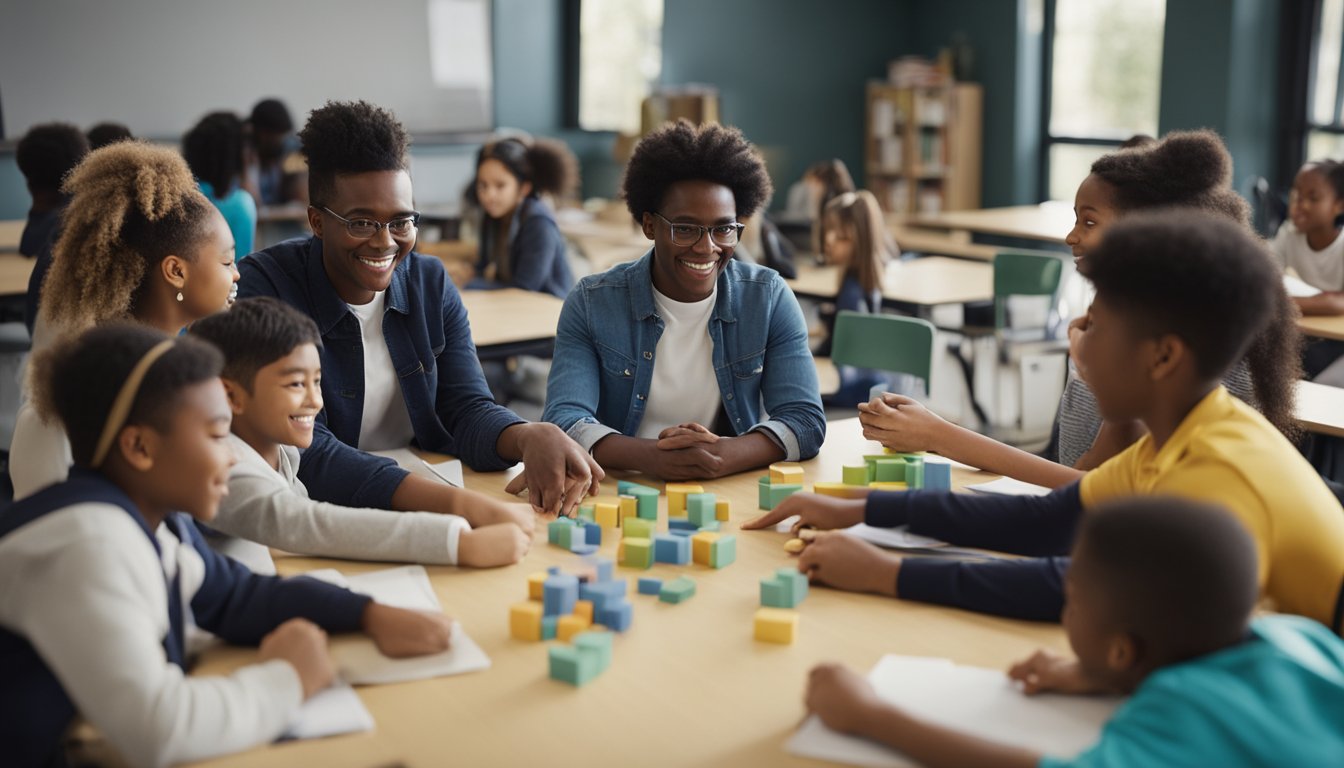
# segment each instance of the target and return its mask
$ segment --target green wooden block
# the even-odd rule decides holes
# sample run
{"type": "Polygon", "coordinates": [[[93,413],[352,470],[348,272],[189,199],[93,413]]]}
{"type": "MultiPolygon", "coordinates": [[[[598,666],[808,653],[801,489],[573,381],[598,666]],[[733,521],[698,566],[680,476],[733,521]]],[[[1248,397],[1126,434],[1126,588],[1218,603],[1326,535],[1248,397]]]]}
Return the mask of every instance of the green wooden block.
{"type": "Polygon", "coordinates": [[[847,465],[843,467],[842,473],[842,483],[849,485],[866,486],[870,481],[867,464],[861,465],[847,465]]]}
{"type": "Polygon", "coordinates": [[[626,537],[620,542],[621,566],[647,569],[651,567],[654,559],[651,539],[626,537]]]}
{"type": "Polygon", "coordinates": [[[590,522],[595,522],[595,509],[594,505],[589,504],[587,505],[581,505],[578,509],[576,516],[577,520],[582,520],[590,522]]]}
{"type": "Polygon", "coordinates": [[[693,493],[687,495],[686,501],[689,520],[698,527],[703,527],[708,523],[716,520],[716,504],[717,500],[715,494],[709,493],[693,493]]]}
{"type": "Polygon", "coordinates": [[[560,518],[548,524],[548,542],[553,545],[560,547],[567,550],[571,548],[572,539],[572,535],[576,526],[574,520],[567,518],[560,518]]]}
{"type": "Polygon", "coordinates": [[[736,561],[736,540],[734,535],[722,535],[711,544],[710,565],[716,569],[722,568],[736,561]]]}
{"type": "Polygon", "coordinates": [[[791,495],[802,491],[803,487],[801,484],[774,484],[769,486],[768,491],[768,506],[764,507],[766,509],[773,509],[786,498],[791,495]]]}
{"type": "Polygon", "coordinates": [[[664,584],[659,594],[659,600],[666,603],[677,604],[686,601],[696,593],[696,584],[691,578],[683,576],[664,584]]]}
{"type": "Polygon", "coordinates": [[[770,475],[765,475],[758,478],[758,507],[763,510],[768,510],[773,508],[770,494],[771,484],[770,475]]]}
{"type": "Polygon", "coordinates": [[[875,480],[881,482],[905,482],[906,478],[906,465],[903,459],[880,459],[875,462],[875,480]]]}
{"type": "Polygon", "coordinates": [[[918,489],[923,487],[924,471],[924,462],[922,457],[914,456],[909,456],[904,459],[906,466],[906,482],[909,489],[918,489]]]}
{"type": "Polygon", "coordinates": [[[717,520],[711,520],[703,525],[698,527],[698,531],[711,531],[716,532],[721,529],[721,522],[717,520]]]}
{"type": "Polygon", "coordinates": [[[652,539],[656,531],[656,521],[647,520],[641,517],[637,517],[624,520],[623,533],[623,538],[629,538],[652,539]]]}
{"type": "Polygon", "coordinates": [[[790,602],[787,587],[783,581],[772,575],[760,581],[760,605],[765,607],[784,608],[790,608],[794,607],[790,602]]]}
{"type": "Polygon", "coordinates": [[[549,674],[552,679],[568,683],[575,686],[581,686],[591,681],[600,671],[600,658],[598,654],[581,652],[576,646],[556,645],[548,648],[549,674]]]}
{"type": "Polygon", "coordinates": [[[642,519],[657,520],[658,516],[658,501],[660,493],[657,489],[623,480],[618,482],[618,494],[633,496],[637,499],[637,516],[642,519]]]}
{"type": "Polygon", "coordinates": [[[613,632],[604,630],[591,630],[576,634],[572,639],[573,646],[582,654],[590,654],[596,657],[598,665],[598,673],[606,670],[610,666],[613,654],[613,632]]]}
{"type": "Polygon", "coordinates": [[[807,596],[809,588],[808,578],[794,567],[785,567],[776,570],[776,578],[785,585],[789,595],[793,600],[795,606],[807,596]]]}

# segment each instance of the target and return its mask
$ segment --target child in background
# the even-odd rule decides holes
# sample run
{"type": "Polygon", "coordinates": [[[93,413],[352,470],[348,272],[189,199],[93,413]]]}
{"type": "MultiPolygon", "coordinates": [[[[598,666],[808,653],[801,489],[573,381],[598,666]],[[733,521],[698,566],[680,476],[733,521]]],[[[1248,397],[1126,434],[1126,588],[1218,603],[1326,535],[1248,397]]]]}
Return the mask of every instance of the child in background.
{"type": "Polygon", "coordinates": [[[183,154],[203,193],[225,218],[234,237],[236,251],[239,260],[252,252],[257,228],[257,208],[255,200],[243,188],[241,183],[244,167],[244,122],[231,112],[215,112],[207,115],[190,130],[183,139],[183,154]]]}
{"type": "Polygon", "coordinates": [[[15,765],[64,764],[61,739],[77,712],[102,732],[130,765],[158,766],[198,760],[270,742],[285,731],[303,701],[332,682],[335,675],[324,632],[365,631],[388,656],[415,656],[447,649],[451,626],[447,617],[376,604],[367,597],[308,578],[281,579],[256,576],[205,546],[191,521],[210,521],[227,490],[229,407],[219,377],[222,360],[218,351],[195,339],[171,337],[145,326],[122,323],[96,328],[48,349],[34,360],[35,391],[43,415],[61,422],[68,434],[76,463],[68,479],[8,508],[0,520],[0,685],[0,742],[15,765]],[[189,676],[186,640],[195,626],[236,644],[260,644],[259,661],[224,678],[189,676]]]}
{"type": "Polygon", "coordinates": [[[516,138],[507,138],[484,145],[478,154],[476,167],[475,196],[482,209],[477,269],[478,277],[469,287],[482,288],[510,286],[565,297],[573,286],[574,280],[566,256],[566,242],[543,195],[562,195],[572,191],[577,181],[577,162],[568,148],[558,142],[539,140],[529,145],[516,138]]]}
{"type": "MultiPolygon", "coordinates": [[[[132,141],[115,143],[88,155],[66,180],[64,189],[71,195],[61,235],[54,248],[52,266],[42,288],[42,302],[32,335],[35,352],[59,336],[116,320],[133,320],[174,335],[189,323],[225,308],[233,299],[237,277],[233,238],[221,214],[202,195],[181,155],[172,149],[132,141]]],[[[17,500],[65,477],[71,461],[69,444],[59,426],[43,422],[29,403],[19,409],[9,467],[17,500]]]]}
{"type": "MultiPolygon", "coordinates": [[[[233,415],[229,443],[238,461],[229,472],[229,491],[209,528],[226,535],[208,538],[210,545],[261,573],[275,573],[269,550],[270,546],[294,553],[337,558],[488,567],[516,563],[530,548],[531,534],[515,523],[502,522],[473,529],[458,515],[351,508],[312,500],[297,475],[301,451],[312,443],[314,419],[323,406],[319,352],[321,337],[314,322],[283,302],[267,297],[240,300],[230,310],[193,323],[190,334],[212,343],[224,353],[223,381],[233,415]]],[[[500,503],[482,496],[474,500],[482,507],[500,503]]],[[[519,504],[519,519],[530,520],[531,512],[519,504]]],[[[457,494],[477,498],[474,492],[458,488],[457,494]]]]}
{"type": "Polygon", "coordinates": [[[1065,582],[1067,601],[1062,619],[1076,660],[1041,651],[1012,667],[1008,676],[1021,684],[1026,695],[1053,692],[1072,695],[1115,693],[1130,695],[1102,730],[1099,741],[1080,755],[1046,756],[985,740],[928,722],[883,702],[865,679],[840,665],[824,664],[812,670],[805,698],[807,708],[831,728],[886,744],[927,766],[1190,766],[1336,765],[1344,751],[1344,643],[1318,623],[1298,617],[1272,616],[1250,619],[1258,598],[1255,542],[1231,516],[1217,507],[1169,498],[1134,498],[1110,503],[1084,517],[1065,582]]]}
{"type": "Polygon", "coordinates": [[[61,215],[69,202],[69,195],[62,190],[63,179],[89,153],[89,143],[76,126],[60,123],[33,126],[19,141],[15,150],[15,161],[23,176],[32,201],[25,226],[20,236],[19,251],[22,255],[37,258],[28,285],[24,317],[29,334],[33,334],[40,301],[41,286],[51,263],[53,246],[59,232],[61,215]]]}
{"type": "Polygon", "coordinates": [[[254,106],[246,125],[246,130],[251,147],[244,176],[244,186],[259,205],[279,205],[291,202],[308,203],[308,195],[306,166],[299,152],[299,143],[294,131],[295,125],[287,107],[278,99],[268,98],[260,101],[254,106]]]}
{"type": "Polygon", "coordinates": [[[822,263],[826,237],[825,208],[831,200],[842,194],[856,191],[856,186],[844,162],[838,159],[815,163],[805,174],[804,180],[810,190],[816,206],[812,209],[813,223],[812,244],[818,263],[822,263]]]}
{"type": "MultiPolygon", "coordinates": [[[[1344,164],[1331,159],[1305,164],[1296,175],[1289,200],[1289,217],[1281,226],[1273,241],[1273,250],[1283,268],[1293,270],[1304,282],[1321,291],[1318,295],[1293,299],[1303,315],[1344,315],[1344,238],[1341,234],[1341,218],[1344,214],[1344,164]]],[[[1308,345],[1304,355],[1304,372],[1308,377],[1316,378],[1344,353],[1344,343],[1332,340],[1321,340],[1308,345]]],[[[1320,379],[1335,386],[1344,385],[1344,369],[1320,379]]]]}
{"type": "Polygon", "coordinates": [[[763,528],[798,513],[802,525],[835,529],[861,522],[880,527],[908,526],[909,531],[958,545],[1010,552],[1035,558],[979,562],[897,557],[849,535],[829,535],[806,547],[798,567],[829,585],[1034,620],[1057,621],[1062,603],[1062,578],[1077,522],[1105,501],[1132,495],[1174,495],[1224,506],[1254,535],[1260,556],[1259,586],[1282,612],[1303,615],[1338,629],[1344,620],[1340,607],[1344,575],[1344,513],[1337,498],[1296,448],[1257,411],[1231,395],[1220,383],[1286,301],[1282,284],[1259,239],[1239,225],[1192,210],[1133,215],[1113,225],[1100,245],[1088,253],[1088,274],[1097,291],[1076,345],[1079,374],[1090,385],[1105,419],[1142,421],[1148,434],[1078,481],[1044,496],[996,496],[933,491],[875,492],[858,501],[797,494],[742,528],[763,528]]]}
{"type": "MultiPolygon", "coordinates": [[[[834,304],[822,305],[821,318],[826,328],[826,339],[819,348],[813,350],[815,356],[829,357],[833,339],[836,316],[839,311],[851,311],[876,314],[881,312],[883,278],[891,253],[887,250],[882,213],[875,197],[866,190],[842,193],[827,204],[823,213],[825,238],[823,245],[825,263],[841,267],[841,275],[834,304]]],[[[839,368],[840,388],[822,402],[847,407],[859,402],[867,402],[872,387],[888,384],[887,377],[875,371],[843,366],[839,368]]]]}
{"type": "Polygon", "coordinates": [[[96,150],[113,143],[134,139],[133,135],[129,128],[123,124],[115,122],[105,121],[95,125],[88,130],[86,135],[90,146],[90,151],[96,150]]]}

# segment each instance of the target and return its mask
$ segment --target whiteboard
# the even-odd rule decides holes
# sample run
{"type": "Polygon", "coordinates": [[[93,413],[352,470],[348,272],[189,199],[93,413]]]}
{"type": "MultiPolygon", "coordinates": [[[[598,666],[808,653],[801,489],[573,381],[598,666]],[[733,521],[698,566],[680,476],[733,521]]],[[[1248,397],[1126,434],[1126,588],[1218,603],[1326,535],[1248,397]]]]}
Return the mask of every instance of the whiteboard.
{"type": "Polygon", "coordinates": [[[138,136],[163,139],[179,137],[207,112],[226,108],[246,117],[254,103],[269,96],[283,100],[301,127],[308,112],[329,100],[363,99],[392,110],[412,133],[489,130],[493,123],[490,0],[383,0],[377,3],[335,0],[0,0],[0,100],[5,138],[17,139],[34,124],[59,120],[86,128],[105,119],[124,123],[138,136]]]}

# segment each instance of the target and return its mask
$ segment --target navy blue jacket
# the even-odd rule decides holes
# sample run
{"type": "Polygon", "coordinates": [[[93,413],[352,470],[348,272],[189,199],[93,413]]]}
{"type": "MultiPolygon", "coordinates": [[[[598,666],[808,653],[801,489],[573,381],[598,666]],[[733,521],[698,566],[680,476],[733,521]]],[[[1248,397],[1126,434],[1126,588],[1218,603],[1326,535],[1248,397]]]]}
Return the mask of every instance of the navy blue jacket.
{"type": "MultiPolygon", "coordinates": [[[[498,455],[496,444],[505,428],[523,421],[515,414],[494,402],[479,364],[461,297],[438,259],[411,252],[395,269],[387,292],[383,331],[418,445],[422,449],[455,455],[476,471],[504,470],[513,463],[498,455]]],[[[394,461],[358,451],[365,391],[362,334],[358,319],[333,288],[323,265],[321,239],[310,237],[289,240],[257,253],[240,262],[239,297],[270,296],[281,299],[315,320],[321,334],[322,393],[326,405],[318,418],[311,447],[304,451],[298,475],[315,499],[351,506],[390,509],[392,495],[407,474],[394,461]]]]}
{"type": "MultiPolygon", "coordinates": [[[[508,255],[511,273],[510,279],[506,281],[476,280],[470,287],[498,287],[509,286],[531,291],[544,292],[563,299],[567,296],[575,281],[567,260],[565,240],[551,212],[544,202],[531,194],[518,206],[509,223],[508,255]]],[[[486,223],[481,232],[477,273],[482,275],[493,258],[496,228],[486,223]]]]}

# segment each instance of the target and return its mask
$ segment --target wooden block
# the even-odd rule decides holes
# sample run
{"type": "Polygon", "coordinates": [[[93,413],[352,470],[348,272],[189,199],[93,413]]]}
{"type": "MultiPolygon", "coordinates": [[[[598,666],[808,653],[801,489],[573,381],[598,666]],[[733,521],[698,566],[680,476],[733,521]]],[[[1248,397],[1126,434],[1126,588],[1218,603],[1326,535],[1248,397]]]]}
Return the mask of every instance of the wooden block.
{"type": "Polygon", "coordinates": [[[906,478],[905,463],[903,459],[893,458],[895,459],[880,459],[875,462],[875,475],[874,480],[878,482],[905,482],[906,478]]]}
{"type": "Polygon", "coordinates": [[[669,517],[686,517],[686,498],[689,493],[704,493],[704,488],[698,484],[688,484],[670,483],[665,486],[668,499],[668,511],[669,517]]]}
{"type": "Polygon", "coordinates": [[[659,595],[659,600],[664,603],[677,604],[686,601],[695,594],[696,588],[695,582],[688,577],[682,576],[663,585],[659,595]]]}
{"type": "Polygon", "coordinates": [[[543,587],[546,579],[551,575],[543,570],[532,574],[528,576],[528,599],[538,601],[543,600],[543,587]]]}
{"type": "Polygon", "coordinates": [[[623,528],[623,538],[636,538],[653,539],[656,529],[656,522],[637,517],[633,517],[625,520],[623,528]]]}
{"type": "Polygon", "coordinates": [[[657,521],[658,517],[658,500],[661,494],[656,489],[623,480],[618,482],[618,493],[623,496],[634,496],[637,500],[637,514],[639,518],[657,521]]]}
{"type": "Polygon", "coordinates": [[[725,567],[735,562],[736,558],[736,536],[724,534],[711,543],[710,560],[710,565],[716,569],[725,567]]]}
{"type": "Polygon", "coordinates": [[[594,606],[592,601],[580,599],[575,603],[573,615],[582,617],[590,623],[592,622],[594,613],[594,606]]]}
{"type": "Polygon", "coordinates": [[[556,626],[556,639],[568,643],[574,635],[587,630],[591,627],[591,620],[577,613],[559,617],[556,626]]]}
{"type": "Polygon", "coordinates": [[[638,518],[638,500],[635,496],[629,495],[621,495],[619,498],[619,518],[618,522],[622,527],[627,518],[638,518]]]}
{"type": "Polygon", "coordinates": [[[792,644],[796,638],[798,626],[798,613],[793,610],[765,607],[761,607],[755,612],[754,623],[754,636],[756,640],[781,644],[792,644]]]}
{"type": "Polygon", "coordinates": [[[576,686],[582,686],[589,682],[599,674],[600,656],[592,653],[584,653],[574,646],[566,645],[556,645],[548,648],[549,675],[552,679],[576,686]]]}
{"type": "Polygon", "coordinates": [[[621,540],[618,550],[618,560],[621,566],[627,567],[647,569],[651,567],[653,563],[652,541],[647,538],[638,538],[628,537],[621,540]]]}
{"type": "Polygon", "coordinates": [[[693,563],[712,567],[712,554],[713,544],[723,535],[715,532],[702,532],[691,536],[692,554],[693,563]]]}
{"type": "Polygon", "coordinates": [[[715,512],[717,521],[724,522],[729,521],[730,517],[731,506],[729,501],[725,499],[716,500],[715,512]]]}
{"type": "Polygon", "coordinates": [[[802,484],[804,480],[804,472],[800,464],[789,462],[777,462],[769,466],[771,484],[802,484]]]}
{"type": "Polygon", "coordinates": [[[543,613],[542,602],[529,601],[513,605],[510,609],[510,633],[512,637],[519,640],[536,642],[541,640],[542,632],[541,628],[543,613]]]}
{"type": "Polygon", "coordinates": [[[692,493],[687,495],[686,500],[687,518],[698,527],[703,527],[708,523],[715,520],[716,495],[710,493],[692,493]]]}
{"type": "Polygon", "coordinates": [[[615,501],[602,501],[595,504],[595,520],[597,524],[604,528],[613,530],[619,526],[619,500],[615,501]]]}
{"type": "Polygon", "coordinates": [[[875,481],[868,484],[869,490],[903,491],[908,489],[907,483],[901,482],[885,482],[875,481]]]}
{"type": "Polygon", "coordinates": [[[853,485],[865,485],[874,478],[870,477],[867,464],[861,465],[845,465],[842,470],[842,479],[844,484],[853,485]]]}

